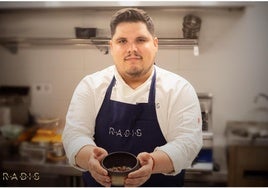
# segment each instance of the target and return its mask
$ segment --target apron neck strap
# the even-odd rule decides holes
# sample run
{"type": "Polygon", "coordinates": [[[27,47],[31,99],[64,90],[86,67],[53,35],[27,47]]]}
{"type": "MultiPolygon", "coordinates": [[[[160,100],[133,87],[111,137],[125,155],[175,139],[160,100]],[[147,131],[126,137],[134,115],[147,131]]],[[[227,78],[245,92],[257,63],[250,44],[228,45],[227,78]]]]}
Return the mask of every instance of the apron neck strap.
{"type": "Polygon", "coordinates": [[[156,71],[154,68],[154,73],[152,79],[150,89],[148,102],[150,103],[154,103],[155,101],[155,89],[156,75],[156,71]]]}

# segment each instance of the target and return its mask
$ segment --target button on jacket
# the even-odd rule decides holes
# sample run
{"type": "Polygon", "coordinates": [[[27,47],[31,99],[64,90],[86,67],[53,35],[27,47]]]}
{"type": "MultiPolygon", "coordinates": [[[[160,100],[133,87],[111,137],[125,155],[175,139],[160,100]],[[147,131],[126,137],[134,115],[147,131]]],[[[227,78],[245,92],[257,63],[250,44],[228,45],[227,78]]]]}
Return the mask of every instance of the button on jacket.
{"type": "MultiPolygon", "coordinates": [[[[162,150],[168,155],[173,163],[174,172],[169,175],[178,174],[181,170],[190,166],[193,159],[195,158],[202,146],[202,122],[199,102],[195,91],[191,84],[183,78],[175,74],[155,66],[156,73],[155,94],[155,106],[158,122],[163,135],[167,143],[156,147],[155,150],[162,150]]],[[[135,89],[130,88],[123,80],[113,65],[103,70],[87,76],[83,78],[76,88],[69,106],[66,118],[66,123],[63,134],[63,143],[65,147],[66,154],[69,160],[71,165],[83,171],[86,171],[76,166],[75,161],[75,156],[82,147],[89,144],[96,145],[94,141],[95,125],[96,118],[103,102],[107,88],[115,76],[116,82],[112,89],[111,97],[110,99],[115,101],[132,104],[143,103],[147,103],[153,73],[142,85],[135,89]]],[[[127,130],[127,133],[123,133],[122,130],[116,130],[111,127],[108,133],[119,137],[138,136],[141,134],[140,130],[127,130]]]]}

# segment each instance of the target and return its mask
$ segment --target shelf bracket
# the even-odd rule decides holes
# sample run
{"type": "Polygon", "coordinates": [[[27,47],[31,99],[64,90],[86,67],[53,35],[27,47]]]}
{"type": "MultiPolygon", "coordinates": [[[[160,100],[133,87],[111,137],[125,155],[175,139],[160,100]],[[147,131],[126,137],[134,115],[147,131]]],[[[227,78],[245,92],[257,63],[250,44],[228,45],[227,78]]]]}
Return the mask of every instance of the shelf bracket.
{"type": "Polygon", "coordinates": [[[14,41],[7,43],[2,43],[1,45],[7,50],[11,53],[13,54],[17,54],[18,52],[18,42],[14,41]]]}
{"type": "Polygon", "coordinates": [[[109,52],[109,47],[107,46],[103,46],[95,45],[98,50],[105,55],[107,55],[109,52]]]}

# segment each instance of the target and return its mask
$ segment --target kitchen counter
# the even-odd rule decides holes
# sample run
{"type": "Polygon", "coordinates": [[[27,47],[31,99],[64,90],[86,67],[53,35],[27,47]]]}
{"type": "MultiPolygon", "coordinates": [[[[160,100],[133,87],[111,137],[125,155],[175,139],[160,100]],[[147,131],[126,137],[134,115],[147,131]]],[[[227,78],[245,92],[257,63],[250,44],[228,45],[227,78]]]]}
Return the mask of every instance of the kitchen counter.
{"type": "MultiPolygon", "coordinates": [[[[13,180],[11,180],[14,175],[18,177],[16,183],[20,182],[21,173],[23,173],[27,181],[23,180],[23,185],[28,186],[49,186],[53,184],[53,186],[59,185],[60,186],[83,186],[83,183],[81,175],[82,173],[68,164],[67,160],[59,162],[52,162],[46,161],[42,163],[38,162],[31,162],[23,160],[18,156],[13,157],[2,160],[0,164],[3,171],[1,180],[3,185],[12,186],[18,186],[18,184],[15,184],[13,180]],[[33,182],[35,172],[38,173],[39,178],[37,182],[33,182]],[[60,183],[59,181],[64,179],[64,181],[60,183]]],[[[214,150],[214,162],[220,165],[218,169],[211,171],[198,172],[194,171],[186,171],[185,176],[185,186],[226,186],[227,182],[227,176],[226,157],[225,148],[216,147],[214,150]]],[[[19,184],[21,187],[21,182],[19,184]]]]}
{"type": "Polygon", "coordinates": [[[214,171],[210,172],[187,172],[186,170],[185,179],[185,187],[196,187],[194,186],[201,187],[211,187],[209,186],[216,187],[227,186],[227,172],[223,171],[217,171],[219,172],[214,171]]]}
{"type": "Polygon", "coordinates": [[[229,163],[228,186],[237,187],[250,187],[254,186],[261,187],[267,187],[268,183],[267,175],[268,171],[268,160],[267,162],[268,154],[268,122],[242,121],[229,121],[226,128],[227,144],[229,163]]]}
{"type": "Polygon", "coordinates": [[[78,170],[72,167],[68,164],[66,160],[58,162],[52,162],[48,161],[42,162],[34,162],[22,160],[19,156],[15,156],[2,160],[0,164],[2,176],[1,180],[0,185],[9,186],[83,186],[81,175],[82,173],[78,170]]]}
{"type": "Polygon", "coordinates": [[[81,172],[78,170],[70,166],[67,162],[68,161],[58,162],[47,162],[41,163],[35,162],[31,162],[23,160],[18,157],[15,157],[1,161],[1,168],[9,170],[16,169],[16,171],[22,171],[22,172],[26,170],[30,172],[38,171],[40,173],[45,173],[61,175],[74,176],[81,176],[81,172]]]}

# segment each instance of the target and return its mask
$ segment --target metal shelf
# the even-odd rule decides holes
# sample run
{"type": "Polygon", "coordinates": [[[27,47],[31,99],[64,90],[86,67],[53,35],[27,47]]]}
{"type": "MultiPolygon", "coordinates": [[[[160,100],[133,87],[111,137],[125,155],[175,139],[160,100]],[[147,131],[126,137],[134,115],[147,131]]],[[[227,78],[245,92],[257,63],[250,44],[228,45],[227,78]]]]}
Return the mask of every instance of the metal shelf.
{"type": "MultiPolygon", "coordinates": [[[[0,38],[0,45],[8,49],[11,53],[15,54],[17,53],[19,48],[24,47],[35,47],[58,46],[65,46],[73,48],[84,48],[95,47],[97,48],[105,54],[107,54],[109,50],[109,42],[110,38],[99,38],[99,37],[87,39],[67,38],[22,38],[10,37],[6,37],[4,38],[0,38]]],[[[198,48],[198,39],[173,38],[159,38],[159,47],[162,48],[188,48],[193,49],[198,48]]]]}

